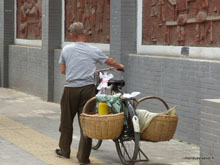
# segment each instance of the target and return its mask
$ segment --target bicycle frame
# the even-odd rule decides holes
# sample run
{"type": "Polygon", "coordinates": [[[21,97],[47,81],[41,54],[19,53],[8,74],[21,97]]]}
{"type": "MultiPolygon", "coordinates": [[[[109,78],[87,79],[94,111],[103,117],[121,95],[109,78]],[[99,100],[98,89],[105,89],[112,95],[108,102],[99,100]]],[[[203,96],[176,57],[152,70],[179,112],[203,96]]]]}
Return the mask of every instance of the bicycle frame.
{"type": "MultiPolygon", "coordinates": [[[[123,99],[123,101],[126,105],[126,107],[127,107],[129,111],[131,116],[134,129],[134,132],[140,133],[139,119],[138,118],[136,115],[134,105],[132,105],[131,100],[137,101],[136,100],[135,98],[130,98],[132,99],[123,99]]],[[[122,88],[118,88],[115,90],[117,90],[121,93],[123,94],[124,92],[120,89],[122,88]]]]}
{"type": "Polygon", "coordinates": [[[134,132],[140,133],[139,119],[138,118],[135,113],[135,111],[134,107],[129,100],[125,100],[126,105],[131,115],[132,119],[133,126],[134,128],[134,132]]]}

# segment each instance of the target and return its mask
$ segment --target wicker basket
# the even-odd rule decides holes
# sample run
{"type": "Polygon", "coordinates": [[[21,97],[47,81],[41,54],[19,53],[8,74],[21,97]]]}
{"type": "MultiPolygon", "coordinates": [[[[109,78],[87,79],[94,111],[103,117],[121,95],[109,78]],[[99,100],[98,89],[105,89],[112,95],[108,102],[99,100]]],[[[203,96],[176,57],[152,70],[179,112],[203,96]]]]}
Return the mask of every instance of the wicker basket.
{"type": "Polygon", "coordinates": [[[96,101],[96,98],[94,97],[88,101],[85,105],[82,113],[80,116],[80,121],[84,136],[86,136],[93,139],[97,139],[101,140],[108,139],[114,139],[120,136],[122,129],[124,121],[124,113],[122,112],[123,113],[114,114],[100,115],[96,113],[85,113],[87,107],[91,102],[96,101]]]}
{"type": "MultiPolygon", "coordinates": [[[[172,116],[170,115],[159,115],[155,117],[154,117],[147,128],[141,133],[141,140],[148,141],[156,142],[163,141],[168,141],[172,138],[175,133],[177,126],[178,120],[178,116],[176,115],[172,116]]],[[[137,101],[136,107],[141,102],[148,99],[157,99],[161,101],[168,111],[169,108],[165,101],[158,97],[152,96],[148,97],[145,97],[137,101]]]]}
{"type": "Polygon", "coordinates": [[[141,139],[148,141],[158,142],[159,141],[169,141],[173,136],[176,130],[178,118],[177,115],[173,116],[165,115],[159,115],[152,119],[152,120],[149,125],[141,134],[141,139]]]}

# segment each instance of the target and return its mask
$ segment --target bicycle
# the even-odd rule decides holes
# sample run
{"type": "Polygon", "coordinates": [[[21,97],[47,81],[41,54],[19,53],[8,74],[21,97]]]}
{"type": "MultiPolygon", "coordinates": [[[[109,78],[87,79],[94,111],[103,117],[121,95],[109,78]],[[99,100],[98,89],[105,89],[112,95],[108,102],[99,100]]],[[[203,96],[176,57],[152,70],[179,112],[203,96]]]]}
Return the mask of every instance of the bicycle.
{"type": "MultiPolygon", "coordinates": [[[[140,154],[144,155],[145,159],[143,160],[137,160],[140,161],[148,161],[148,158],[140,148],[139,144],[140,138],[140,132],[139,123],[138,119],[136,115],[135,108],[137,101],[135,98],[125,98],[121,97],[121,101],[125,106],[124,112],[126,117],[125,120],[121,134],[118,138],[112,140],[115,142],[116,149],[120,159],[123,164],[128,165],[133,165],[136,161],[136,160],[139,154],[140,157],[140,154]]],[[[121,90],[125,84],[124,80],[110,80],[108,83],[109,87],[110,85],[112,86],[111,90],[111,94],[119,93],[123,94],[125,93],[121,90]]],[[[102,144],[102,140],[98,140],[97,142],[96,140],[96,145],[93,145],[93,149],[97,150],[101,145],[102,144]]],[[[92,97],[85,105],[84,108],[85,110],[87,105],[88,106],[90,102],[95,101],[96,101],[96,97],[92,97]]],[[[107,68],[102,70],[103,71],[104,71],[108,70],[107,68]]],[[[110,68],[112,69],[108,69],[111,70],[114,68],[110,68]]],[[[94,139],[93,142],[95,141],[94,139]]]]}
{"type": "MultiPolygon", "coordinates": [[[[142,132],[141,134],[140,131],[138,118],[136,115],[136,109],[139,104],[144,101],[154,99],[159,100],[169,112],[169,107],[165,101],[161,98],[156,96],[145,96],[138,100],[134,97],[126,97],[122,89],[125,84],[124,80],[111,80],[108,82],[108,86],[112,85],[110,94],[114,94],[121,93],[123,97],[120,97],[120,101],[125,107],[123,110],[125,117],[123,126],[121,131],[117,132],[121,135],[114,136],[111,138],[115,144],[118,155],[122,163],[126,165],[133,165],[137,162],[141,162],[150,161],[146,155],[142,150],[139,143],[141,141],[149,141],[154,142],[165,141],[169,141],[173,136],[175,132],[177,124],[178,118],[177,116],[170,117],[168,114],[166,118],[163,114],[161,117],[163,118],[164,122],[168,122],[169,124],[165,124],[160,123],[160,128],[166,127],[166,129],[160,131],[164,134],[154,134],[150,137],[144,137],[146,134],[142,132]],[[171,130],[167,132],[168,126],[172,126],[168,129],[171,130]]],[[[87,107],[91,102],[96,101],[96,97],[89,99],[83,108],[83,113],[85,113],[87,107]]],[[[101,145],[103,140],[98,140],[96,148],[97,150],[101,145]]],[[[100,138],[98,135],[98,138],[103,139],[110,139],[108,138],[100,138]]],[[[107,69],[107,68],[103,70],[105,71],[107,69]]],[[[109,69],[112,70],[113,68],[109,69]]],[[[93,135],[90,136],[93,137],[93,135]]],[[[95,123],[98,124],[100,123],[95,123]]]]}

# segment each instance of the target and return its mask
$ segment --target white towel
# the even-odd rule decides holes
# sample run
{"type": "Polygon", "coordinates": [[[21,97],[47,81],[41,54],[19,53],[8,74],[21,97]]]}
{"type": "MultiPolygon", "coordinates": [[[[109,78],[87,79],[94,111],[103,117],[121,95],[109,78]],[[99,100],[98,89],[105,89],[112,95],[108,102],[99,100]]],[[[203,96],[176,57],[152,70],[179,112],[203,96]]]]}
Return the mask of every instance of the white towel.
{"type": "Polygon", "coordinates": [[[136,113],[139,120],[140,130],[140,132],[143,132],[145,128],[146,129],[149,125],[150,123],[153,118],[160,114],[161,113],[153,113],[143,109],[136,109],[136,113]]]}
{"type": "Polygon", "coordinates": [[[136,109],[136,113],[139,120],[140,130],[140,132],[143,132],[149,125],[152,119],[157,116],[161,114],[166,115],[176,115],[176,106],[173,107],[166,111],[161,113],[157,113],[149,112],[148,110],[142,109],[136,109]]]}

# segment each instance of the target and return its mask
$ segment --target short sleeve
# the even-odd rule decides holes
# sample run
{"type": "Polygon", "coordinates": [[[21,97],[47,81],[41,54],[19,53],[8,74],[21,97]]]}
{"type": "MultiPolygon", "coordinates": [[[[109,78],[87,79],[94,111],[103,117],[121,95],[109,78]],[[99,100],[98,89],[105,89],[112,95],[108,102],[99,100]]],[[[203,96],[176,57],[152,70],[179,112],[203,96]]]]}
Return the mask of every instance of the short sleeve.
{"type": "Polygon", "coordinates": [[[98,63],[103,64],[105,63],[108,58],[107,54],[106,56],[105,53],[103,51],[97,48],[96,47],[95,54],[95,59],[98,63]]]}

